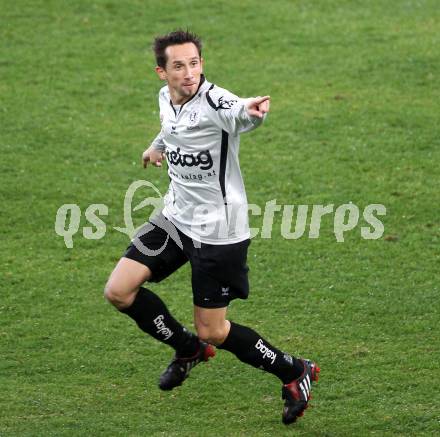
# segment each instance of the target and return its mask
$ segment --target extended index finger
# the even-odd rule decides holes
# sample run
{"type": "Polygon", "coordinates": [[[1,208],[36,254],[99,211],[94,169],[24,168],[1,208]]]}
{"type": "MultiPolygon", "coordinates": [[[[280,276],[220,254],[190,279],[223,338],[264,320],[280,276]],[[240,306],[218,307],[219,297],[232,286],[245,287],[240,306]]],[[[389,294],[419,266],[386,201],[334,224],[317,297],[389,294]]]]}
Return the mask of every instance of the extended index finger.
{"type": "Polygon", "coordinates": [[[270,96],[266,96],[262,97],[256,98],[256,104],[259,105],[264,102],[270,100],[270,96]]]}
{"type": "Polygon", "coordinates": [[[265,113],[269,112],[270,102],[270,100],[267,100],[260,104],[259,103],[259,108],[261,112],[265,113]]]}

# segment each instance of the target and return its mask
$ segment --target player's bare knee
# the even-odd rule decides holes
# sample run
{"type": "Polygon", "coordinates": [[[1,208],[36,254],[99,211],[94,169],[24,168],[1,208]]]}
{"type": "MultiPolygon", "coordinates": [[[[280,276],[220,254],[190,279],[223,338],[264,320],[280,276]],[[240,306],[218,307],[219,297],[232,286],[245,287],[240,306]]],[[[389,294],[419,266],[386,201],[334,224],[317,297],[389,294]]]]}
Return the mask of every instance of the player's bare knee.
{"type": "Polygon", "coordinates": [[[104,296],[106,300],[113,304],[118,300],[118,294],[117,290],[113,285],[111,281],[108,281],[105,286],[104,289],[104,296]]]}
{"type": "Polygon", "coordinates": [[[215,345],[219,345],[223,343],[227,335],[227,333],[223,327],[212,327],[208,326],[198,325],[196,328],[198,337],[203,341],[215,345]]]}
{"type": "Polygon", "coordinates": [[[132,302],[132,298],[130,290],[125,290],[121,287],[118,287],[113,281],[109,280],[106,285],[104,289],[104,297],[113,305],[118,309],[122,309],[128,306],[132,302]]]}

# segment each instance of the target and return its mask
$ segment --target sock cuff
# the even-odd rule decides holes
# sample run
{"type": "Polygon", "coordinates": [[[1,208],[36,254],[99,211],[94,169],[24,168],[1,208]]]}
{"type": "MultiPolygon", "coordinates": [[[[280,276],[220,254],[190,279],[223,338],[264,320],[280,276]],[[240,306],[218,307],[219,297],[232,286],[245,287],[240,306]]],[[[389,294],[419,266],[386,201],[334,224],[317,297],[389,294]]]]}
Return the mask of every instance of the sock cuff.
{"type": "Polygon", "coordinates": [[[135,298],[130,306],[119,310],[122,313],[126,314],[130,316],[135,316],[139,314],[139,312],[145,309],[145,303],[151,300],[151,296],[155,296],[153,292],[145,288],[140,287],[135,297],[135,298]]]}
{"type": "Polygon", "coordinates": [[[241,329],[247,329],[243,326],[238,324],[231,321],[229,321],[230,323],[230,329],[228,335],[222,344],[215,346],[219,349],[224,349],[229,351],[234,352],[238,345],[236,340],[237,336],[237,332],[241,329]]]}

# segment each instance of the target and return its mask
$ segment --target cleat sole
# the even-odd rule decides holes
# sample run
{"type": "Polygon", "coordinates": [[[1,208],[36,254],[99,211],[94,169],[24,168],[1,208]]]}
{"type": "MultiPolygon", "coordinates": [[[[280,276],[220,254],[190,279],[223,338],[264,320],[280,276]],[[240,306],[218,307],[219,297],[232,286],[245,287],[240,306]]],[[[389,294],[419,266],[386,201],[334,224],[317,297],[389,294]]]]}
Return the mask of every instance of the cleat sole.
{"type": "Polygon", "coordinates": [[[318,382],[319,378],[319,374],[321,370],[319,366],[314,365],[312,371],[312,381],[317,382],[318,382]]]}
{"type": "Polygon", "coordinates": [[[216,352],[215,348],[211,345],[209,344],[206,348],[204,352],[204,361],[208,361],[210,357],[211,358],[215,357],[216,353],[216,352]]]}

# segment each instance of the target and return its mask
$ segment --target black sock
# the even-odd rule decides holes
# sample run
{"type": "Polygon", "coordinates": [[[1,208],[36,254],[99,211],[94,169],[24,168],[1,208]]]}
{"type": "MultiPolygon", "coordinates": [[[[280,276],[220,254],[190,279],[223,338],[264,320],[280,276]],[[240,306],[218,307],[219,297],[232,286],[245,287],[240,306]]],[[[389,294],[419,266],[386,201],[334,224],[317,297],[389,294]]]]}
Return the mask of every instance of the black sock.
{"type": "Polygon", "coordinates": [[[138,292],[131,306],[120,311],[131,317],[137,324],[139,328],[161,342],[169,345],[175,349],[178,355],[183,356],[191,356],[198,352],[199,345],[199,341],[198,337],[188,331],[177,321],[172,317],[164,303],[156,294],[149,290],[141,287],[138,292]]]}
{"type": "Polygon", "coordinates": [[[228,336],[221,346],[217,348],[228,350],[236,355],[239,360],[254,367],[262,369],[277,376],[285,385],[302,374],[304,369],[302,362],[288,354],[284,353],[278,349],[274,347],[253,330],[247,327],[231,322],[231,327],[228,336]]]}

